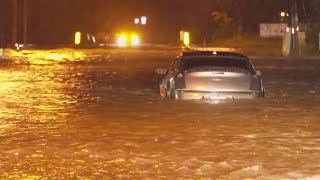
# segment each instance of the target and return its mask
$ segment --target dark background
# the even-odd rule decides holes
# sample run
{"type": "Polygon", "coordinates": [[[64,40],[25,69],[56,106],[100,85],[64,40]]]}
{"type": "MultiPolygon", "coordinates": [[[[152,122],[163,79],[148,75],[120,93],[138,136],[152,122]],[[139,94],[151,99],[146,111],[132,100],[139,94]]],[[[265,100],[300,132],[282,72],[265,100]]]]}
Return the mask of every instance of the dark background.
{"type": "MultiPolygon", "coordinates": [[[[178,39],[179,31],[184,29],[193,32],[194,36],[194,41],[201,41],[204,39],[210,39],[212,30],[214,29],[211,19],[211,11],[223,8],[237,18],[242,18],[244,33],[258,33],[258,24],[261,22],[279,22],[279,12],[288,9],[288,0],[279,0],[275,1],[265,0],[241,0],[240,5],[236,5],[229,8],[222,7],[219,0],[28,0],[28,42],[42,44],[70,43],[74,32],[78,31],[95,34],[103,32],[111,35],[120,30],[133,28],[133,18],[144,15],[148,17],[148,25],[143,29],[147,35],[157,42],[171,42],[178,39]]],[[[6,41],[10,41],[11,36],[12,4],[12,0],[0,0],[0,32],[6,41]]],[[[22,36],[22,25],[21,21],[22,13],[22,0],[19,0],[20,8],[19,23],[19,39],[21,42],[22,36]]]]}

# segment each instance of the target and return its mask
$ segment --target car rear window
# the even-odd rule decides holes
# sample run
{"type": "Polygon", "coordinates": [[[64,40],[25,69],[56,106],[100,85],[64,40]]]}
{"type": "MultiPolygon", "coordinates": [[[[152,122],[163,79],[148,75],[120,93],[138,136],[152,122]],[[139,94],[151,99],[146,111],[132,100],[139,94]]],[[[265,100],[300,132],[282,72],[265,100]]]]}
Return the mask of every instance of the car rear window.
{"type": "Polygon", "coordinates": [[[254,71],[253,70],[251,65],[248,59],[243,58],[225,57],[187,57],[183,59],[182,63],[184,67],[184,69],[188,70],[193,68],[204,67],[213,67],[238,68],[247,70],[250,72],[254,71]]]}

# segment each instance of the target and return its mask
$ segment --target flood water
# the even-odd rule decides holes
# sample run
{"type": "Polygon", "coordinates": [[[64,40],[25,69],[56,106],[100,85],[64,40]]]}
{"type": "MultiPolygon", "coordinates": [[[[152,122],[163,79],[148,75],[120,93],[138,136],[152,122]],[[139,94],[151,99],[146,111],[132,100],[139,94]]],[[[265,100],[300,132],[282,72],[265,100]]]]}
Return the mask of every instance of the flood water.
{"type": "Polygon", "coordinates": [[[264,72],[262,77],[267,91],[265,99],[255,100],[213,101],[178,101],[161,98],[156,88],[160,77],[154,73],[155,68],[168,66],[173,58],[178,55],[176,51],[127,51],[119,52],[96,50],[95,53],[86,51],[69,58],[56,55],[52,58],[36,56],[40,51],[29,52],[20,57],[10,57],[0,62],[0,179],[161,179],[315,179],[320,179],[320,59],[305,60],[257,58],[251,59],[256,69],[264,72]]]}

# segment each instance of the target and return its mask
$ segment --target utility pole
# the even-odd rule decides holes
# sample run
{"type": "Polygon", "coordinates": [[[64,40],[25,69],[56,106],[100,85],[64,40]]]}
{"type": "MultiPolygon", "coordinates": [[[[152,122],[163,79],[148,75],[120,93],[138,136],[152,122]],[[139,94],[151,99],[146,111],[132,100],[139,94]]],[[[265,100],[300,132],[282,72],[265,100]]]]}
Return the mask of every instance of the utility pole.
{"type": "Polygon", "coordinates": [[[16,45],[14,44],[17,43],[17,37],[18,29],[17,31],[18,27],[17,29],[18,13],[18,0],[12,0],[12,14],[13,12],[12,17],[12,36],[11,41],[12,45],[16,45]]]}
{"type": "Polygon", "coordinates": [[[23,0],[23,44],[26,45],[27,43],[28,37],[27,39],[28,33],[28,7],[27,0],[23,0]]]}
{"type": "Polygon", "coordinates": [[[291,38],[290,55],[293,56],[298,55],[299,50],[298,35],[298,15],[297,6],[297,2],[298,1],[294,0],[289,1],[291,2],[291,38]]]}

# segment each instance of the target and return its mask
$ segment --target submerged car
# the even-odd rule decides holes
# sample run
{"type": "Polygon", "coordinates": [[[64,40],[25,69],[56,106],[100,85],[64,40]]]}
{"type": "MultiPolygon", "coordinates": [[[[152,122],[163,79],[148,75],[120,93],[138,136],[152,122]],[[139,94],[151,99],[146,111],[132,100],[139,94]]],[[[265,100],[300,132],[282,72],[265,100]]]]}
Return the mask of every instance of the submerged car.
{"type": "Polygon", "coordinates": [[[265,93],[264,87],[260,78],[261,72],[255,70],[248,57],[240,53],[208,51],[192,51],[190,52],[185,52],[176,58],[169,69],[160,68],[156,70],[158,74],[162,74],[164,76],[160,83],[160,92],[161,96],[176,99],[246,99],[263,98],[265,93]]]}

